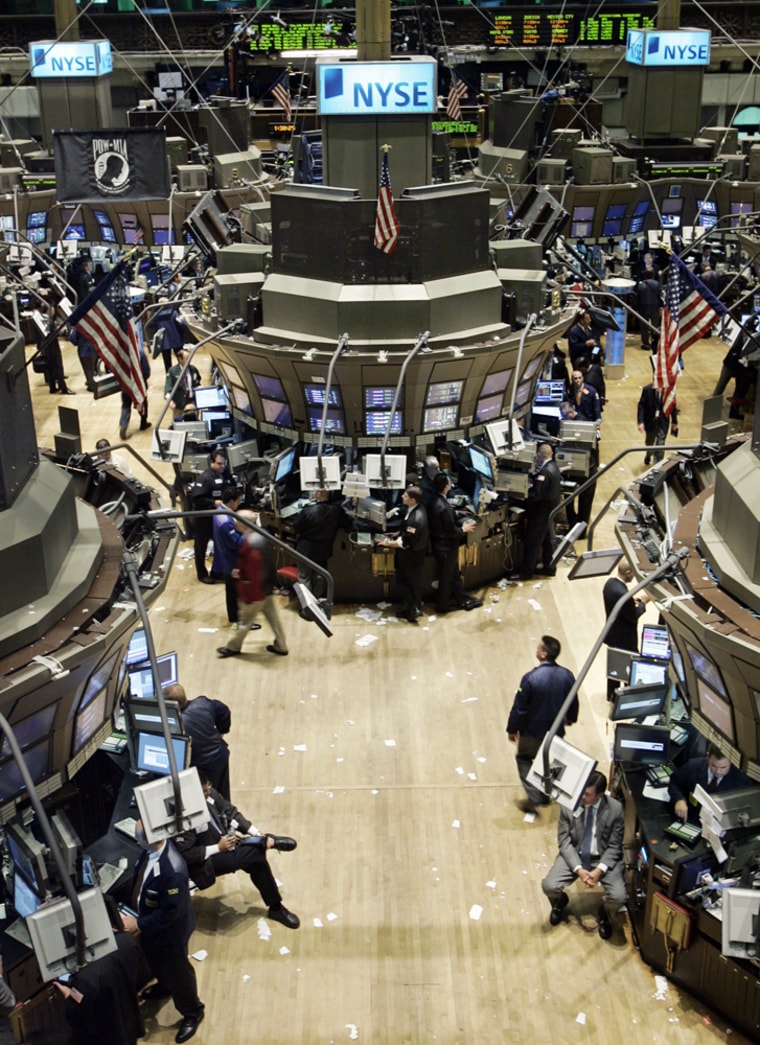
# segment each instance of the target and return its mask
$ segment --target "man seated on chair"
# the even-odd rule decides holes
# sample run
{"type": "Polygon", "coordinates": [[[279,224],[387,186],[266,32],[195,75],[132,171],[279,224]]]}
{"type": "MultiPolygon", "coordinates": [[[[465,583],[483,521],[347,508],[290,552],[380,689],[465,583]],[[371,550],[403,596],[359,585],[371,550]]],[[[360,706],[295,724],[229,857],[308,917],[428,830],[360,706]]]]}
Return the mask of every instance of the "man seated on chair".
{"type": "Polygon", "coordinates": [[[273,848],[283,851],[293,851],[298,843],[292,838],[260,833],[235,807],[213,788],[209,779],[201,773],[201,780],[209,811],[209,822],[201,831],[187,830],[173,840],[186,862],[190,876],[200,890],[210,887],[218,876],[244,870],[259,891],[268,909],[268,917],[294,930],[301,924],[299,918],[285,908],[273,874],[267,862],[267,850],[273,848]]]}
{"type": "Polygon", "coordinates": [[[556,926],[563,920],[565,908],[569,901],[564,888],[577,878],[590,890],[600,883],[605,890],[598,918],[598,932],[603,941],[612,936],[612,917],[626,901],[622,844],[624,827],[623,808],[620,802],[606,795],[607,780],[601,772],[594,772],[590,776],[581,798],[581,806],[573,812],[563,807],[560,811],[558,826],[559,855],[541,885],[551,904],[550,924],[556,926]]]}

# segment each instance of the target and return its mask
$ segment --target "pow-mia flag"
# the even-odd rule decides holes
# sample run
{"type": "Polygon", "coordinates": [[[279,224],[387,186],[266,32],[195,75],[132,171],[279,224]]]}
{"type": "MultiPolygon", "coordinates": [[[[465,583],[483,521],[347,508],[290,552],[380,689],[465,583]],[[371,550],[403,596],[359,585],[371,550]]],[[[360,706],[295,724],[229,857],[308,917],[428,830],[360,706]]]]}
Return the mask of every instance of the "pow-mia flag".
{"type": "Polygon", "coordinates": [[[56,131],[53,136],[54,158],[58,201],[64,203],[91,203],[122,200],[137,201],[168,199],[170,191],[164,129],[144,129],[122,129],[91,131],[56,131]]]}

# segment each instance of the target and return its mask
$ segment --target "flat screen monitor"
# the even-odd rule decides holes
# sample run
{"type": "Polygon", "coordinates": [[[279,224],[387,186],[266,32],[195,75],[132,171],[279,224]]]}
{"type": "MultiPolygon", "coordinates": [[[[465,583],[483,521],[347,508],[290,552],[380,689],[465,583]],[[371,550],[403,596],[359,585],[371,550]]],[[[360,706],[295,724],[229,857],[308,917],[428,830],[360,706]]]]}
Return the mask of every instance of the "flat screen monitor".
{"type": "Polygon", "coordinates": [[[27,917],[36,911],[42,902],[42,899],[37,892],[27,881],[25,877],[17,871],[14,871],[13,878],[13,905],[16,912],[19,917],[23,918],[27,917]]]}
{"type": "MultiPolygon", "coordinates": [[[[128,673],[129,681],[129,690],[135,699],[152,699],[156,695],[150,665],[133,669],[128,673]]],[[[176,652],[172,652],[157,658],[157,666],[162,689],[174,684],[178,681],[178,661],[176,652]]]]}
{"type": "Polygon", "coordinates": [[[636,234],[642,231],[645,219],[650,208],[651,204],[649,200],[643,200],[636,204],[628,225],[628,234],[636,234]]]}
{"type": "MultiPolygon", "coordinates": [[[[364,405],[366,410],[377,410],[382,409],[389,410],[393,403],[394,396],[396,391],[394,386],[368,386],[364,388],[364,405]]],[[[400,396],[397,406],[402,406],[402,396],[400,396]]]]}
{"type": "Polygon", "coordinates": [[[677,862],[675,876],[674,896],[680,896],[700,888],[703,879],[706,874],[714,876],[720,867],[712,850],[706,850],[683,858],[677,862]]]}
{"type": "MultiPolygon", "coordinates": [[[[307,406],[324,406],[326,395],[326,385],[318,384],[303,384],[303,391],[307,406]]],[[[328,406],[337,407],[342,407],[340,392],[339,389],[331,386],[328,398],[328,406]]]]}
{"type": "Polygon", "coordinates": [[[44,854],[45,848],[31,832],[16,822],[5,825],[4,830],[9,856],[14,868],[15,872],[22,875],[30,886],[42,897],[46,894],[48,887],[48,874],[44,854]]]}
{"type": "Polygon", "coordinates": [[[287,402],[287,397],[285,394],[283,385],[278,378],[262,375],[254,374],[253,378],[260,395],[267,398],[280,400],[282,402],[287,402]]]}
{"type": "Polygon", "coordinates": [[[685,676],[683,660],[680,651],[675,644],[671,648],[671,661],[678,682],[684,685],[686,680],[685,676]]]}
{"type": "Polygon", "coordinates": [[[616,727],[613,754],[614,761],[651,765],[661,765],[669,760],[669,728],[665,726],[651,726],[635,723],[620,722],[616,727]]]}
{"type": "Polygon", "coordinates": [[[481,397],[491,396],[506,390],[513,371],[512,369],[506,369],[489,374],[485,379],[480,394],[481,397]]]}
{"type": "Polygon", "coordinates": [[[603,236],[618,236],[622,234],[622,225],[627,209],[627,204],[623,203],[621,204],[611,204],[608,208],[604,219],[602,232],[603,236]]]}
{"type": "Polygon", "coordinates": [[[647,685],[667,686],[667,664],[642,658],[634,658],[631,662],[630,684],[634,686],[647,685]]]}
{"type": "MultiPolygon", "coordinates": [[[[155,699],[147,700],[129,700],[125,701],[125,709],[131,726],[134,733],[162,733],[163,729],[159,702],[155,699]]],[[[179,736],[183,735],[183,729],[179,706],[176,701],[165,700],[166,713],[169,730],[172,735],[179,736]]]]}
{"type": "Polygon", "coordinates": [[[724,890],[722,894],[723,901],[721,931],[722,931],[721,952],[723,956],[748,959],[757,957],[758,951],[757,939],[760,928],[760,891],[754,889],[735,888],[724,890]]]}
{"type": "Polygon", "coordinates": [[[379,489],[404,489],[406,485],[407,465],[406,455],[385,454],[384,461],[381,454],[367,454],[365,461],[365,473],[369,487],[379,489]]]}
{"type": "Polygon", "coordinates": [[[476,473],[487,481],[493,484],[493,470],[492,461],[489,455],[483,450],[474,446],[469,446],[469,452],[470,462],[471,466],[476,473]]]}
{"type": "Polygon", "coordinates": [[[197,387],[194,391],[195,404],[198,409],[228,409],[228,404],[226,396],[222,387],[216,386],[209,386],[205,387],[197,387]]]}
{"type": "Polygon", "coordinates": [[[570,234],[572,238],[586,238],[592,236],[595,211],[595,206],[575,206],[572,211],[571,226],[570,234]]]}
{"type": "MultiPolygon", "coordinates": [[[[328,409],[324,417],[324,429],[326,433],[341,434],[345,433],[345,421],[343,409],[328,409]]],[[[314,408],[307,411],[310,432],[318,432],[322,429],[324,409],[323,408],[314,408]]]]}
{"type": "Polygon", "coordinates": [[[722,734],[731,744],[735,743],[735,733],[733,709],[729,701],[697,674],[696,681],[697,685],[698,709],[702,716],[722,734]]]}
{"type": "Polygon", "coordinates": [[[604,576],[609,574],[617,565],[624,553],[622,548],[614,548],[582,553],[575,562],[568,575],[569,579],[573,579],[604,576]]]}
{"type": "Polygon", "coordinates": [[[534,396],[534,402],[539,405],[559,405],[565,400],[566,396],[565,382],[561,380],[553,380],[543,381],[539,380],[536,385],[534,396]]]}
{"type": "Polygon", "coordinates": [[[697,199],[697,223],[699,227],[706,228],[712,228],[716,223],[718,219],[718,212],[717,201],[713,200],[701,200],[697,199]]]}
{"type": "Polygon", "coordinates": [[[666,626],[645,624],[642,629],[641,642],[641,653],[643,657],[665,660],[670,659],[671,650],[668,632],[666,626]]]}
{"type": "Polygon", "coordinates": [[[455,405],[450,405],[425,408],[423,416],[423,430],[427,432],[438,431],[455,428],[457,424],[459,412],[459,404],[455,405]]]}
{"type": "Polygon", "coordinates": [[[728,696],[726,689],[717,667],[708,656],[697,649],[687,641],[684,641],[686,651],[695,673],[727,700],[728,696]]]}
{"type": "Polygon", "coordinates": [[[274,469],[274,483],[276,484],[286,480],[295,469],[296,459],[296,448],[291,448],[283,453],[276,461],[274,469]]]}
{"type": "Polygon", "coordinates": [[[148,659],[148,647],[146,634],[144,628],[136,628],[130,639],[125,659],[125,663],[129,666],[142,663],[148,659]]]}
{"type": "Polygon", "coordinates": [[[453,403],[457,403],[461,400],[464,381],[460,380],[458,381],[434,382],[429,385],[427,390],[425,404],[427,406],[438,406],[453,403]]]}
{"type": "Polygon", "coordinates": [[[621,687],[616,691],[610,718],[614,721],[643,718],[653,715],[660,715],[666,700],[668,689],[666,685],[632,685],[628,687],[621,687]]]}
{"type": "MultiPolygon", "coordinates": [[[[591,774],[597,766],[597,760],[579,749],[574,747],[562,738],[556,736],[551,740],[549,763],[552,781],[548,790],[553,800],[572,811],[578,804],[591,774]]],[[[544,739],[529,770],[528,779],[533,785],[546,793],[543,777],[543,753],[546,739],[544,739]]]]}
{"type": "Polygon", "coordinates": [[[612,647],[607,647],[607,677],[618,680],[625,683],[629,681],[630,677],[630,667],[634,654],[628,650],[623,650],[612,647]]]}
{"type": "Polygon", "coordinates": [[[204,417],[209,440],[212,441],[224,439],[231,439],[234,432],[234,426],[232,418],[229,414],[220,412],[220,416],[208,417],[204,417]]]}
{"type": "Polygon", "coordinates": [[[498,393],[494,395],[482,397],[477,401],[475,415],[475,423],[482,423],[491,421],[495,418],[500,417],[503,411],[503,393],[498,393]]]}
{"type": "Polygon", "coordinates": [[[531,389],[531,380],[527,380],[520,383],[516,389],[514,403],[516,407],[522,406],[529,401],[531,389]]]}
{"type": "Polygon", "coordinates": [[[300,463],[300,471],[301,489],[305,491],[324,490],[337,490],[341,488],[341,481],[340,477],[341,467],[340,457],[324,456],[321,459],[321,476],[320,472],[320,460],[315,457],[302,457],[300,463]]]}
{"type": "Polygon", "coordinates": [[[150,455],[151,460],[156,460],[176,464],[181,463],[184,457],[186,443],[188,436],[187,430],[177,429],[154,429],[150,455]]]}
{"type": "MultiPolygon", "coordinates": [[[[77,966],[75,921],[70,900],[61,898],[45,905],[28,917],[26,923],[43,982],[52,980],[66,973],[75,971],[77,966]]],[[[92,962],[116,950],[116,942],[104,899],[99,889],[88,889],[78,894],[84,923],[85,949],[86,962],[92,962]]]]}
{"type": "Polygon", "coordinates": [[[252,415],[252,408],[249,396],[245,389],[236,385],[230,385],[230,394],[235,408],[240,411],[248,415],[252,415]]]}
{"type": "Polygon", "coordinates": [[[63,240],[83,240],[85,237],[85,232],[84,225],[80,224],[69,225],[62,237],[63,240]]]}
{"type": "MultiPolygon", "coordinates": [[[[135,798],[148,842],[152,843],[177,834],[175,796],[171,777],[161,776],[155,780],[134,789],[135,798]]],[[[181,816],[182,830],[199,829],[209,822],[209,812],[197,768],[193,767],[179,774],[182,811],[181,816]]]]}
{"type": "MultiPolygon", "coordinates": [[[[365,433],[368,435],[374,435],[383,436],[387,432],[390,415],[390,411],[374,410],[367,410],[365,414],[365,433]]],[[[394,415],[393,422],[391,428],[391,434],[401,434],[402,430],[402,415],[401,411],[396,411],[394,415]]]]}
{"type": "Polygon", "coordinates": [[[486,425],[486,433],[492,448],[493,453],[497,456],[521,450],[525,444],[522,430],[515,420],[501,420],[486,425]]]}
{"type": "MultiPolygon", "coordinates": [[[[170,774],[169,756],[164,738],[161,734],[140,732],[137,737],[136,771],[164,775],[170,774]]],[[[172,736],[172,745],[178,773],[186,768],[188,757],[189,742],[187,737],[172,736]]]]}
{"type": "Polygon", "coordinates": [[[40,211],[36,212],[29,212],[27,216],[27,228],[45,227],[47,223],[47,211],[40,211]]]}
{"type": "Polygon", "coordinates": [[[292,415],[288,404],[283,402],[262,397],[261,401],[264,418],[268,423],[286,427],[292,425],[292,415]]]}
{"type": "Polygon", "coordinates": [[[746,867],[750,867],[756,870],[760,865],[760,834],[756,834],[749,837],[731,843],[728,848],[728,859],[725,870],[728,875],[738,874],[746,867]]]}

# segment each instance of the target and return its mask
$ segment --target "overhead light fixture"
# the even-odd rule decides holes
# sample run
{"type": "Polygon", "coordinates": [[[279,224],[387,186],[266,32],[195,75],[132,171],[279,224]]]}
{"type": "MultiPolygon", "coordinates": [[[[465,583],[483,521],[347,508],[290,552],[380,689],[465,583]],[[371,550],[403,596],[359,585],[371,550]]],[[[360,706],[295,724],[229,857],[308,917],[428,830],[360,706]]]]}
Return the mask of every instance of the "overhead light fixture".
{"type": "Polygon", "coordinates": [[[379,363],[386,363],[388,360],[388,356],[387,351],[383,350],[379,350],[377,359],[379,363]]]}

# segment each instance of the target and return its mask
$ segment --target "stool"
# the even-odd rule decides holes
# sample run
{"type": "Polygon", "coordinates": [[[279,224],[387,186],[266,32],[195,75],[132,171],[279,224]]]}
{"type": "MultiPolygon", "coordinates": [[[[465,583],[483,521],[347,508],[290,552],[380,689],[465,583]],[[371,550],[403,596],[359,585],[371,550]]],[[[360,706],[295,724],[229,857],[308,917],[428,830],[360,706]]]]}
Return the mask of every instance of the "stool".
{"type": "Polygon", "coordinates": [[[294,586],[298,579],[298,568],[294,565],[288,565],[277,569],[277,575],[278,583],[281,588],[292,592],[294,586]]]}

